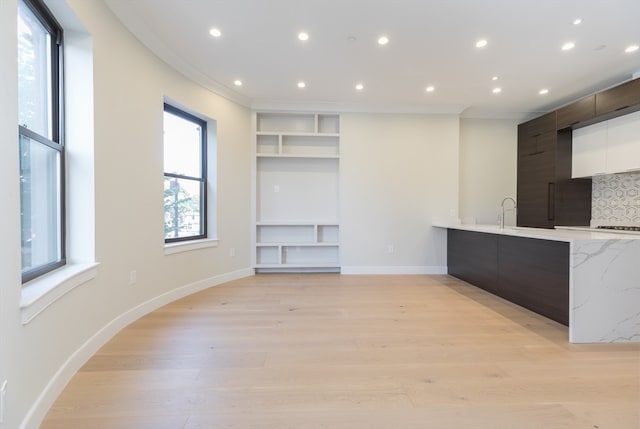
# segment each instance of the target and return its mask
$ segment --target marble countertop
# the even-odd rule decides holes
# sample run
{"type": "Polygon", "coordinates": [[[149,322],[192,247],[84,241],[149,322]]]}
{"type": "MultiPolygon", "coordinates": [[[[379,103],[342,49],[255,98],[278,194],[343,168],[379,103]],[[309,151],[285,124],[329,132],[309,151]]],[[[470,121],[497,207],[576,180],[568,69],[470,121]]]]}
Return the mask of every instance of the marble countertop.
{"type": "Polygon", "coordinates": [[[497,234],[556,241],[572,242],[575,240],[640,240],[640,234],[613,232],[602,232],[599,230],[594,230],[584,227],[556,227],[556,229],[535,228],[508,226],[501,228],[497,225],[473,224],[439,223],[434,222],[432,226],[436,227],[454,229],[476,232],[497,234]]]}

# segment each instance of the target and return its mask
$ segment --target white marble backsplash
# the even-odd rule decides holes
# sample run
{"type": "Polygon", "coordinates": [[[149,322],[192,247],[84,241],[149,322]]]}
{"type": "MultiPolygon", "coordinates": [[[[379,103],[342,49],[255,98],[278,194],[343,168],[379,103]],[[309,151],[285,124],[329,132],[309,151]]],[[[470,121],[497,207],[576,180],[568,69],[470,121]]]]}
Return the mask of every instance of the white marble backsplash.
{"type": "Polygon", "coordinates": [[[617,225],[640,226],[640,172],[594,176],[592,182],[592,213],[591,226],[595,227],[601,225],[617,225]]]}

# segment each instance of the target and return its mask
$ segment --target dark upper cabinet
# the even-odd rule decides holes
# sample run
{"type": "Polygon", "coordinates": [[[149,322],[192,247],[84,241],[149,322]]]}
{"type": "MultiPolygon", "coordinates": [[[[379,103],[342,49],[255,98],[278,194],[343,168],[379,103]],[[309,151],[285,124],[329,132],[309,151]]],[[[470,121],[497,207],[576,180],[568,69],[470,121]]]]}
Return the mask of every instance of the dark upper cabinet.
{"type": "Polygon", "coordinates": [[[554,112],[549,113],[519,125],[518,130],[518,139],[529,139],[551,131],[556,131],[556,113],[554,112]]]}
{"type": "Polygon", "coordinates": [[[553,207],[549,202],[550,194],[555,175],[555,158],[554,154],[556,145],[556,116],[554,112],[519,125],[518,130],[517,186],[517,222],[519,226],[550,228],[554,227],[553,220],[553,214],[549,212],[553,207]]]}
{"type": "Polygon", "coordinates": [[[596,96],[593,95],[577,101],[571,104],[561,108],[556,111],[557,115],[557,129],[561,130],[565,128],[572,127],[580,123],[594,118],[596,114],[596,96]]]}
{"type": "Polygon", "coordinates": [[[517,226],[548,228],[552,228],[556,225],[589,225],[591,216],[591,179],[571,179],[571,130],[559,133],[556,130],[556,117],[554,112],[519,125],[518,130],[517,191],[517,226]]]}
{"type": "Polygon", "coordinates": [[[627,109],[631,109],[635,106],[640,105],[640,77],[615,87],[601,92],[595,95],[595,100],[596,116],[606,115],[617,111],[621,111],[627,109]]]}
{"type": "Polygon", "coordinates": [[[588,97],[518,126],[517,193],[517,226],[552,228],[556,225],[589,225],[591,217],[591,179],[571,179],[572,129],[588,125],[640,110],[640,78],[638,78],[588,97]]]}

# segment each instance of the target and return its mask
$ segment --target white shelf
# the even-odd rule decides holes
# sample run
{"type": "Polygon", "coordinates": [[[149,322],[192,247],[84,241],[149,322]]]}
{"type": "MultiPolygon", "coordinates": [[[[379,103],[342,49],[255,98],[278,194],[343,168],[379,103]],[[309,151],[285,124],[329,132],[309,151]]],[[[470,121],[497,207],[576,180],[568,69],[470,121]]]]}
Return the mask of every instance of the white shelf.
{"type": "Polygon", "coordinates": [[[293,268],[336,268],[336,269],[340,268],[340,264],[256,264],[255,268],[268,268],[273,269],[286,268],[284,269],[293,268]]]}
{"type": "Polygon", "coordinates": [[[339,228],[338,215],[340,136],[340,116],[335,114],[291,113],[269,113],[256,113],[255,123],[256,177],[255,187],[256,203],[254,240],[255,244],[255,268],[274,270],[280,269],[287,270],[339,269],[339,228]]]}
{"type": "Polygon", "coordinates": [[[339,158],[339,135],[325,133],[321,134],[307,133],[268,133],[256,133],[256,154],[259,156],[285,156],[326,157],[339,158]]]}
{"type": "Polygon", "coordinates": [[[312,226],[339,226],[339,222],[334,220],[326,221],[317,221],[313,220],[309,221],[295,220],[280,220],[268,221],[264,220],[262,221],[257,221],[256,224],[258,226],[312,226]]]}
{"type": "Polygon", "coordinates": [[[338,138],[341,136],[337,133],[323,133],[301,132],[257,132],[256,135],[259,136],[273,136],[277,137],[281,136],[286,137],[334,137],[338,138]]]}
{"type": "Polygon", "coordinates": [[[282,242],[280,243],[256,243],[256,247],[338,247],[340,243],[336,242],[317,242],[313,243],[297,242],[282,242]]]}
{"type": "Polygon", "coordinates": [[[300,158],[323,159],[340,159],[339,155],[315,155],[307,154],[309,155],[301,154],[274,154],[260,153],[256,155],[259,158],[300,158]]]}

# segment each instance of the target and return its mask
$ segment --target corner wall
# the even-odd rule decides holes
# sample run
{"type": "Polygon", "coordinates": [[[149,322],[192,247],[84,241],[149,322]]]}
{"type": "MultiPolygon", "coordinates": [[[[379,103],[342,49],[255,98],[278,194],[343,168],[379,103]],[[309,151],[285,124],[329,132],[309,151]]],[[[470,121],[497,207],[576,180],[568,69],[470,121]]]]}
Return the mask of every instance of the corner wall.
{"type": "MultiPolygon", "coordinates": [[[[480,224],[499,224],[500,205],[504,197],[509,196],[516,197],[517,167],[517,125],[518,121],[505,119],[475,119],[465,118],[460,121],[460,218],[464,224],[474,220],[480,224]]],[[[505,216],[506,223],[515,225],[515,217],[513,212],[509,211],[505,216]]]]}

